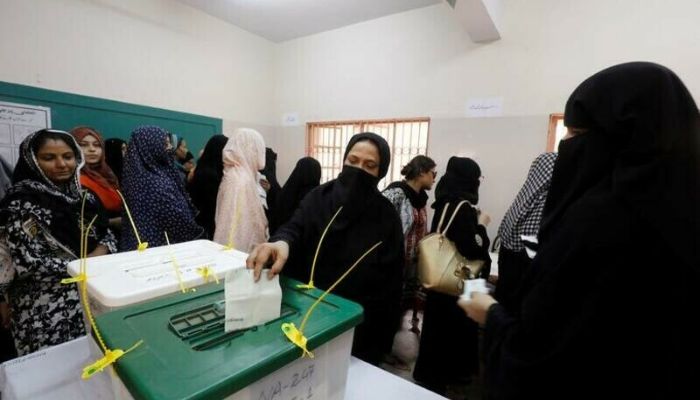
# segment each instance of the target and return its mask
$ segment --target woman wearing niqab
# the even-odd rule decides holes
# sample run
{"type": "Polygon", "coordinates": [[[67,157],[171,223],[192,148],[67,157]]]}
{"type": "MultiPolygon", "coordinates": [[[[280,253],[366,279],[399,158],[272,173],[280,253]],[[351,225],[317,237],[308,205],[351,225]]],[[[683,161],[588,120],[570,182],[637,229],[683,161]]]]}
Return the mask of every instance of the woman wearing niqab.
{"type": "Polygon", "coordinates": [[[484,346],[486,385],[490,399],[536,398],[540,399],[627,398],[647,399],[700,398],[697,382],[697,363],[700,358],[700,329],[695,317],[700,306],[700,228],[699,116],[697,106],[681,80],[670,70],[654,63],[636,62],[609,67],[587,79],[574,90],[565,107],[565,122],[570,134],[561,142],[539,234],[540,248],[533,262],[526,293],[516,317],[487,295],[477,294],[462,304],[470,317],[485,325],[484,346]]]}
{"type": "Polygon", "coordinates": [[[315,269],[314,284],[321,289],[327,289],[335,282],[368,250],[381,240],[381,244],[372,252],[334,289],[334,293],[360,303],[364,309],[364,322],[355,329],[352,353],[357,357],[377,365],[384,355],[390,352],[394,334],[400,322],[400,304],[404,250],[401,223],[393,206],[377,189],[378,181],[386,175],[390,162],[390,151],[387,142],[377,134],[367,132],[354,135],[348,144],[344,156],[345,164],[338,177],[312,190],[302,201],[290,220],[280,228],[267,244],[256,249],[249,258],[249,267],[255,266],[258,271],[264,262],[258,255],[262,253],[261,249],[276,245],[280,240],[288,245],[289,258],[284,268],[284,274],[304,282],[308,282],[316,248],[323,232],[338,209],[344,207],[330,226],[321,246],[315,269]],[[378,159],[367,164],[354,158],[354,151],[368,143],[374,146],[378,159]],[[371,163],[377,176],[364,169],[371,163]]]}

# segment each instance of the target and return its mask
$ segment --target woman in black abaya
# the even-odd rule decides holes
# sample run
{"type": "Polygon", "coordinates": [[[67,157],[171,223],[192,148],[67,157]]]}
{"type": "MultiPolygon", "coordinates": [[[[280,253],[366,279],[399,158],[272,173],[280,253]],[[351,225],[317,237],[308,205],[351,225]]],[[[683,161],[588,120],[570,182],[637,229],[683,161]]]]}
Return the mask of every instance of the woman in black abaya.
{"type": "Polygon", "coordinates": [[[256,268],[256,276],[269,259],[275,261],[268,276],[280,271],[284,265],[284,274],[308,283],[316,247],[325,228],[338,209],[343,208],[331,225],[322,244],[315,269],[314,285],[321,289],[327,289],[366,251],[381,240],[382,244],[366,257],[335,289],[334,293],[360,303],[364,309],[364,322],[354,330],[353,355],[376,365],[391,349],[393,337],[400,320],[400,302],[404,250],[400,219],[392,205],[377,189],[378,181],[386,175],[390,161],[389,147],[384,139],[372,132],[353,135],[346,149],[343,169],[337,178],[316,188],[306,196],[290,220],[280,228],[268,243],[257,245],[248,258],[248,268],[256,268]]]}
{"type": "Polygon", "coordinates": [[[698,227],[700,204],[700,180],[698,108],[687,89],[674,73],[661,65],[638,62],[613,66],[590,77],[575,90],[566,104],[565,119],[570,136],[561,142],[539,235],[540,243],[518,317],[514,317],[488,295],[478,294],[461,304],[471,318],[485,325],[485,378],[490,399],[674,398],[700,398],[700,388],[697,384],[697,363],[700,358],[700,330],[694,316],[700,308],[700,231],[698,227]]]}
{"type": "Polygon", "coordinates": [[[278,227],[284,224],[290,219],[302,200],[308,193],[319,185],[321,177],[321,167],[319,162],[315,159],[311,157],[304,157],[298,161],[294,169],[279,193],[275,210],[275,216],[270,224],[270,230],[271,234],[275,233],[278,227]]]}
{"type": "MultiPolygon", "coordinates": [[[[418,356],[413,375],[414,379],[422,385],[437,393],[446,394],[447,386],[467,382],[478,372],[478,326],[472,321],[465,318],[456,303],[458,297],[427,290],[427,294],[418,356]]],[[[436,201],[431,205],[435,210],[432,223],[431,232],[437,232],[441,214],[445,212],[445,221],[449,220],[460,201],[468,201],[458,211],[453,222],[445,233],[446,237],[454,242],[459,253],[470,260],[485,260],[485,266],[481,272],[481,277],[488,277],[490,268],[489,241],[486,230],[490,217],[476,209],[479,199],[478,193],[481,180],[481,170],[476,162],[469,158],[451,157],[448,163],[445,174],[437,184],[435,192],[436,201]]],[[[447,223],[443,222],[442,231],[447,223]]]]}
{"type": "Polygon", "coordinates": [[[215,216],[217,197],[219,188],[223,175],[223,163],[222,152],[228,140],[227,136],[221,135],[214,135],[207,142],[195,169],[192,180],[188,183],[187,188],[191,198],[192,202],[199,212],[195,218],[196,222],[206,230],[207,238],[213,239],[215,230],[215,216]]]}

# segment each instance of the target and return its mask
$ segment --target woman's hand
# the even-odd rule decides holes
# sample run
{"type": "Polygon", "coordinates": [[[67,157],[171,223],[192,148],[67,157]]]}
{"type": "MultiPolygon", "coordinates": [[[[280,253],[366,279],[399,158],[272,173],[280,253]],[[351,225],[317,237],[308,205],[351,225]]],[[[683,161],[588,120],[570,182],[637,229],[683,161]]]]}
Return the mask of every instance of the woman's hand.
{"type": "Polygon", "coordinates": [[[487,315],[489,308],[498,302],[491,296],[483,293],[473,293],[470,300],[460,298],[458,301],[458,305],[463,309],[469,318],[481,325],[485,325],[487,315]]]}
{"type": "Polygon", "coordinates": [[[256,282],[260,279],[260,275],[262,270],[270,260],[274,262],[268,272],[268,279],[272,279],[275,275],[279,274],[288,258],[289,254],[289,245],[283,241],[277,241],[272,243],[264,243],[257,245],[249,255],[246,261],[246,265],[248,269],[254,269],[254,278],[256,282]]]}
{"type": "Polygon", "coordinates": [[[92,257],[104,255],[109,254],[109,249],[105,246],[101,244],[98,244],[95,249],[86,256],[88,257],[92,257]]]}

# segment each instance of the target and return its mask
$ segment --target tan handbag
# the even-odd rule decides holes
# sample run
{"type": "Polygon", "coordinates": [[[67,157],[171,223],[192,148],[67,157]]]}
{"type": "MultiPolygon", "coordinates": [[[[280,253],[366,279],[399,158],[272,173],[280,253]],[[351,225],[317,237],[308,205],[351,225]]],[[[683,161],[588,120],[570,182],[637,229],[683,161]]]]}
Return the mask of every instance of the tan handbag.
{"type": "Polygon", "coordinates": [[[460,254],[454,243],[445,236],[460,208],[466,203],[470,205],[468,201],[464,200],[457,205],[444,230],[441,229],[444,221],[446,212],[449,207],[449,202],[445,205],[437,227],[437,231],[426,236],[419,242],[417,250],[418,256],[417,266],[419,278],[424,288],[438,292],[456,296],[463,294],[464,280],[476,278],[485,264],[484,260],[469,260],[460,254]]]}

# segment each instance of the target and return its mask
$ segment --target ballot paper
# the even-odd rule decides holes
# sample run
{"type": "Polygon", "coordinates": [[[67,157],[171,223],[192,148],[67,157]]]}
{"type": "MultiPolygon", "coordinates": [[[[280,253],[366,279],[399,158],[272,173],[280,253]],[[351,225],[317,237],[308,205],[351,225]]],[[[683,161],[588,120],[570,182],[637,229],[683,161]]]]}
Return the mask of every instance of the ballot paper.
{"type": "Polygon", "coordinates": [[[463,293],[461,297],[467,300],[471,300],[472,293],[480,293],[489,294],[490,292],[489,287],[487,287],[486,279],[474,279],[470,280],[464,280],[464,289],[463,293]]]}
{"type": "Polygon", "coordinates": [[[229,332],[263,324],[280,316],[282,293],[277,274],[273,279],[268,280],[266,271],[263,271],[261,278],[258,282],[254,282],[253,270],[239,268],[227,272],[225,278],[225,331],[229,332]]]}

